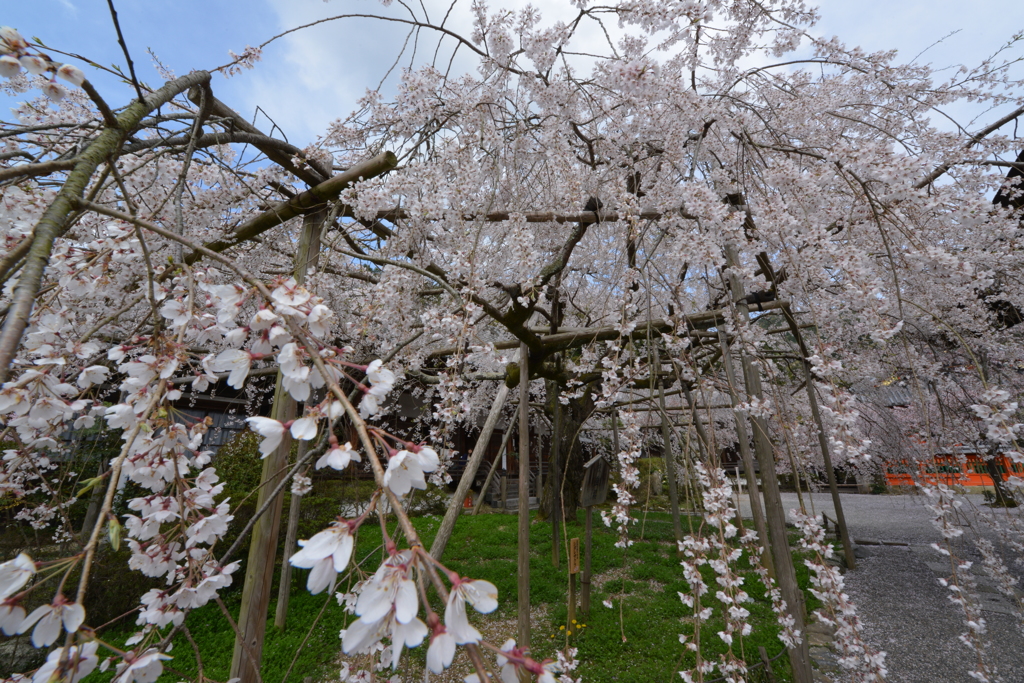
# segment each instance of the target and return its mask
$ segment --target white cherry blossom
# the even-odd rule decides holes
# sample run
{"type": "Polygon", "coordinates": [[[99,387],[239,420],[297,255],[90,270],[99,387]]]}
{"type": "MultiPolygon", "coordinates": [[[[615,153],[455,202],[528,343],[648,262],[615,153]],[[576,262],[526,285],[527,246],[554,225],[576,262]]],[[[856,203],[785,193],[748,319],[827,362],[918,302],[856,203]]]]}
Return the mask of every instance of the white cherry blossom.
{"type": "Polygon", "coordinates": [[[361,457],[357,451],[353,448],[351,442],[346,442],[345,446],[334,445],[322,456],[318,459],[315,465],[316,470],[325,467],[329,467],[339,471],[345,469],[350,462],[361,462],[361,457]]]}
{"type": "Polygon", "coordinates": [[[479,631],[469,624],[466,611],[466,603],[471,604],[478,612],[489,613],[495,610],[498,605],[496,587],[489,582],[481,580],[458,579],[454,583],[449,595],[445,611],[445,626],[457,644],[478,643],[482,637],[479,631]]]}
{"type": "Polygon", "coordinates": [[[37,608],[24,619],[17,629],[17,633],[21,634],[26,633],[29,629],[33,629],[31,640],[34,647],[46,647],[55,642],[61,632],[62,627],[69,633],[73,633],[78,630],[85,618],[85,608],[79,604],[67,602],[61,595],[51,604],[43,605],[37,608]]]}
{"type": "Polygon", "coordinates": [[[246,419],[252,429],[265,438],[260,444],[259,448],[263,458],[265,458],[274,452],[280,445],[285,432],[285,427],[281,422],[272,419],[259,416],[254,416],[246,419]]]}
{"type": "Polygon", "coordinates": [[[317,433],[317,418],[308,416],[296,420],[291,424],[290,431],[293,438],[304,440],[311,440],[315,438],[317,433]]]}
{"type": "Polygon", "coordinates": [[[456,639],[446,631],[444,626],[438,624],[431,636],[431,641],[427,653],[427,667],[432,673],[439,674],[451,665],[456,651],[456,639]]]}
{"type": "Polygon", "coordinates": [[[400,451],[389,460],[387,469],[384,476],[383,484],[391,489],[397,496],[404,496],[414,488],[422,490],[426,489],[425,473],[429,473],[435,471],[439,465],[439,460],[435,451],[428,447],[421,447],[415,452],[407,450],[400,451]]]}
{"type": "Polygon", "coordinates": [[[357,602],[355,612],[363,622],[370,623],[377,622],[393,610],[397,621],[402,624],[409,623],[415,616],[418,610],[418,598],[415,585],[410,575],[410,564],[412,560],[412,551],[404,550],[390,556],[364,585],[357,602]]]}
{"type": "Polygon", "coordinates": [[[7,54],[0,55],[0,77],[11,78],[17,75],[21,69],[21,65],[17,58],[7,54]]]}
{"type": "Polygon", "coordinates": [[[85,79],[84,73],[77,67],[71,64],[62,64],[57,70],[56,75],[76,86],[81,86],[85,79]]]}
{"type": "Polygon", "coordinates": [[[228,385],[238,389],[242,388],[250,370],[253,356],[247,351],[236,349],[228,349],[219,354],[210,365],[215,372],[230,372],[227,381],[228,385]]]}
{"type": "Polygon", "coordinates": [[[340,521],[334,523],[327,529],[316,534],[308,540],[299,540],[300,550],[293,555],[289,561],[292,566],[313,569],[308,579],[307,586],[311,593],[317,594],[334,581],[335,576],[347,567],[353,550],[354,544],[350,522],[340,521]]]}
{"type": "Polygon", "coordinates": [[[151,649],[136,657],[126,658],[127,666],[119,667],[117,677],[114,679],[115,683],[154,683],[160,676],[163,671],[163,661],[171,660],[171,657],[154,649],[151,649]]]}
{"type": "Polygon", "coordinates": [[[11,636],[16,634],[21,624],[25,619],[26,613],[23,607],[10,601],[0,602],[0,629],[6,635],[11,636]]]}
{"type": "Polygon", "coordinates": [[[49,683],[55,680],[65,681],[69,683],[76,683],[96,669],[99,664],[97,653],[98,645],[97,641],[91,641],[79,646],[73,645],[66,649],[62,647],[56,649],[49,653],[45,662],[35,673],[32,678],[32,683],[49,683]]]}
{"type": "Polygon", "coordinates": [[[16,593],[29,581],[36,572],[35,564],[27,554],[21,553],[13,559],[0,564],[0,600],[3,600],[16,593]]]}

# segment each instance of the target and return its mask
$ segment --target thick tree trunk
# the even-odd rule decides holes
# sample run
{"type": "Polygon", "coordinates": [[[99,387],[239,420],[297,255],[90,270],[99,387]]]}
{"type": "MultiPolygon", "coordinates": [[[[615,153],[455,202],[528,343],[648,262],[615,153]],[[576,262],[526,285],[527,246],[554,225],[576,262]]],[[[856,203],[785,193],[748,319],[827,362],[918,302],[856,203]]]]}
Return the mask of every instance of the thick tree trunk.
{"type": "MultiPolygon", "coordinates": [[[[584,465],[589,458],[579,439],[580,427],[593,414],[594,404],[591,388],[582,397],[570,400],[567,405],[560,405],[560,435],[557,451],[559,455],[558,472],[552,461],[548,484],[540,501],[542,511],[547,515],[551,515],[556,500],[561,503],[559,519],[575,519],[580,506],[583,479],[585,474],[584,465]],[[556,499],[555,490],[559,493],[556,499]]],[[[559,391],[557,384],[549,383],[546,405],[549,416],[554,424],[555,418],[554,413],[559,391]]],[[[556,449],[553,436],[551,452],[555,453],[556,449]]]]}

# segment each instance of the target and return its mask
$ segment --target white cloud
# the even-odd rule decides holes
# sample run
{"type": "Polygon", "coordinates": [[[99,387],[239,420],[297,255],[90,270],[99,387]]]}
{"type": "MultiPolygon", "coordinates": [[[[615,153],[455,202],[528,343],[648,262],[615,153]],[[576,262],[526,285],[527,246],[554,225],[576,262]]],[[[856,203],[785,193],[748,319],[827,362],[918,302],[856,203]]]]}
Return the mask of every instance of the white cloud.
{"type": "MultiPolygon", "coordinates": [[[[314,141],[333,120],[347,116],[368,88],[376,88],[401,55],[397,65],[383,86],[385,96],[392,91],[400,69],[433,61],[438,35],[426,29],[410,36],[410,26],[364,18],[345,18],[311,27],[284,37],[267,48],[264,61],[254,71],[235,78],[230,87],[237,107],[249,113],[260,107],[300,146],[314,141]]],[[[980,62],[1024,26],[1024,3],[1007,3],[1003,0],[974,0],[968,13],[960,0],[823,0],[821,10],[822,20],[813,32],[823,35],[837,34],[844,42],[870,50],[899,49],[899,61],[909,60],[928,49],[919,59],[940,68],[955,64],[980,62]],[[932,45],[956,29],[958,33],[932,45]]],[[[315,0],[266,0],[270,12],[276,19],[278,31],[346,13],[409,17],[401,6],[381,7],[378,3],[355,0],[338,0],[326,3],[315,0]]],[[[447,20],[447,28],[468,37],[472,28],[468,1],[460,0],[447,20]]],[[[542,5],[546,23],[556,18],[568,21],[577,13],[570,3],[542,5]]],[[[439,23],[450,5],[441,0],[423,0],[429,19],[439,23]]],[[[453,73],[465,72],[476,64],[468,50],[462,48],[453,66],[453,73]]],[[[492,4],[514,10],[528,5],[527,0],[506,0],[492,4]]],[[[446,67],[454,41],[447,39],[438,62],[446,67]]],[[[601,32],[594,25],[583,38],[603,42],[601,32]]],[[[956,118],[970,119],[981,112],[957,108],[956,118]]],[[[269,130],[271,124],[265,119],[258,119],[259,127],[269,130]]],[[[252,36],[252,43],[265,38],[265,34],[252,36]]],[[[614,20],[608,26],[615,32],[614,20]]]]}

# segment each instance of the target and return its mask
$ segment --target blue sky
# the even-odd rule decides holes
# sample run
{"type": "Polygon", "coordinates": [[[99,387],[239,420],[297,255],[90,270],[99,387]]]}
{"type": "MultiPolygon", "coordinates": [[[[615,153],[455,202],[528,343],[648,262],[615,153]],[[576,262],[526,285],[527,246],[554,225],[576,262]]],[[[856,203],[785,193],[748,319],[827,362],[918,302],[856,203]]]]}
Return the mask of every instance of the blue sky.
{"type": "MultiPolygon", "coordinates": [[[[269,47],[257,68],[230,79],[216,77],[212,85],[218,97],[251,118],[259,106],[281,126],[291,141],[301,146],[313,141],[331,120],[347,115],[367,87],[375,87],[402,48],[405,32],[376,22],[351,18],[295,34],[269,47]]],[[[228,61],[228,50],[239,52],[248,44],[256,44],[281,31],[312,20],[343,13],[398,13],[397,4],[386,10],[371,0],[128,0],[114,0],[139,77],[150,83],[160,82],[147,51],[148,47],[179,76],[190,70],[218,66],[228,61]]],[[[837,35],[848,44],[871,50],[896,49],[907,62],[932,45],[919,59],[939,67],[977,63],[1024,28],[1024,2],[1009,0],[827,0],[821,3],[822,20],[814,30],[821,35],[837,35]]],[[[32,0],[3,3],[0,24],[10,25],[58,49],[79,53],[100,63],[125,65],[104,0],[32,0]]],[[[88,76],[115,105],[125,104],[132,95],[112,78],[86,70],[88,76]]],[[[433,20],[442,16],[448,4],[433,0],[422,0],[433,20]]],[[[467,15],[456,12],[448,24],[457,30],[468,28],[467,15]]],[[[559,11],[562,4],[535,2],[546,14],[559,11]]],[[[526,0],[499,0],[491,6],[522,7],[526,0]]],[[[269,131],[268,119],[258,116],[256,125],[269,131]]],[[[963,110],[956,115],[968,118],[979,113],[963,110]]],[[[1009,54],[1024,56],[1023,43],[1009,54]]]]}

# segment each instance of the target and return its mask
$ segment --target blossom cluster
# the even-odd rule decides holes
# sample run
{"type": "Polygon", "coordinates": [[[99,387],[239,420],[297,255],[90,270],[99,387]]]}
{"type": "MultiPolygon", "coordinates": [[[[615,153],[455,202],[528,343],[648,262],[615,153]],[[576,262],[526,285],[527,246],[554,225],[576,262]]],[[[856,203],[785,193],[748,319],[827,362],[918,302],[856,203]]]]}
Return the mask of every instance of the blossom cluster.
{"type": "Polygon", "coordinates": [[[71,64],[61,64],[53,61],[44,53],[31,49],[28,43],[15,28],[3,26],[0,30],[0,77],[9,78],[16,76],[23,68],[32,75],[46,77],[50,77],[42,88],[43,93],[51,100],[58,102],[65,97],[66,91],[54,80],[58,77],[76,86],[81,86],[85,79],[83,72],[77,67],[71,64]]]}
{"type": "Polygon", "coordinates": [[[885,680],[887,672],[884,662],[887,653],[872,648],[865,640],[862,625],[857,615],[855,606],[844,591],[844,579],[838,568],[830,565],[827,560],[833,556],[833,547],[824,541],[824,530],[815,518],[794,510],[790,513],[801,532],[801,547],[811,552],[813,557],[804,561],[811,572],[812,594],[823,602],[823,607],[814,613],[818,620],[836,628],[835,640],[840,650],[840,663],[859,682],[880,682],[885,680]]]}
{"type": "Polygon", "coordinates": [[[615,545],[620,548],[628,548],[633,542],[628,535],[629,525],[635,523],[636,519],[631,516],[630,509],[635,500],[631,490],[640,486],[639,471],[634,464],[640,456],[643,441],[639,419],[635,413],[625,412],[613,417],[622,420],[623,428],[620,432],[621,449],[616,455],[619,467],[620,481],[612,486],[617,500],[613,503],[611,512],[601,511],[602,520],[606,526],[616,525],[619,537],[615,545]]]}
{"type": "Polygon", "coordinates": [[[746,663],[733,652],[734,640],[749,635],[753,629],[748,620],[750,613],[744,605],[752,600],[742,587],[745,579],[737,574],[735,567],[744,552],[743,548],[732,545],[740,530],[731,522],[737,516],[732,501],[732,487],[723,470],[695,462],[695,473],[703,491],[704,519],[709,528],[706,532],[685,535],[678,548],[685,558],[680,562],[690,591],[679,594],[680,599],[693,613],[694,633],[691,641],[684,633],[678,637],[697,658],[693,669],[679,672],[684,681],[699,680],[717,667],[727,680],[736,681],[743,680],[747,670],[746,663]],[[704,659],[700,645],[700,631],[702,624],[712,619],[715,609],[703,606],[701,598],[712,590],[701,575],[700,567],[705,565],[712,567],[718,587],[715,591],[715,597],[722,605],[723,629],[717,633],[728,649],[717,662],[704,659]]]}

